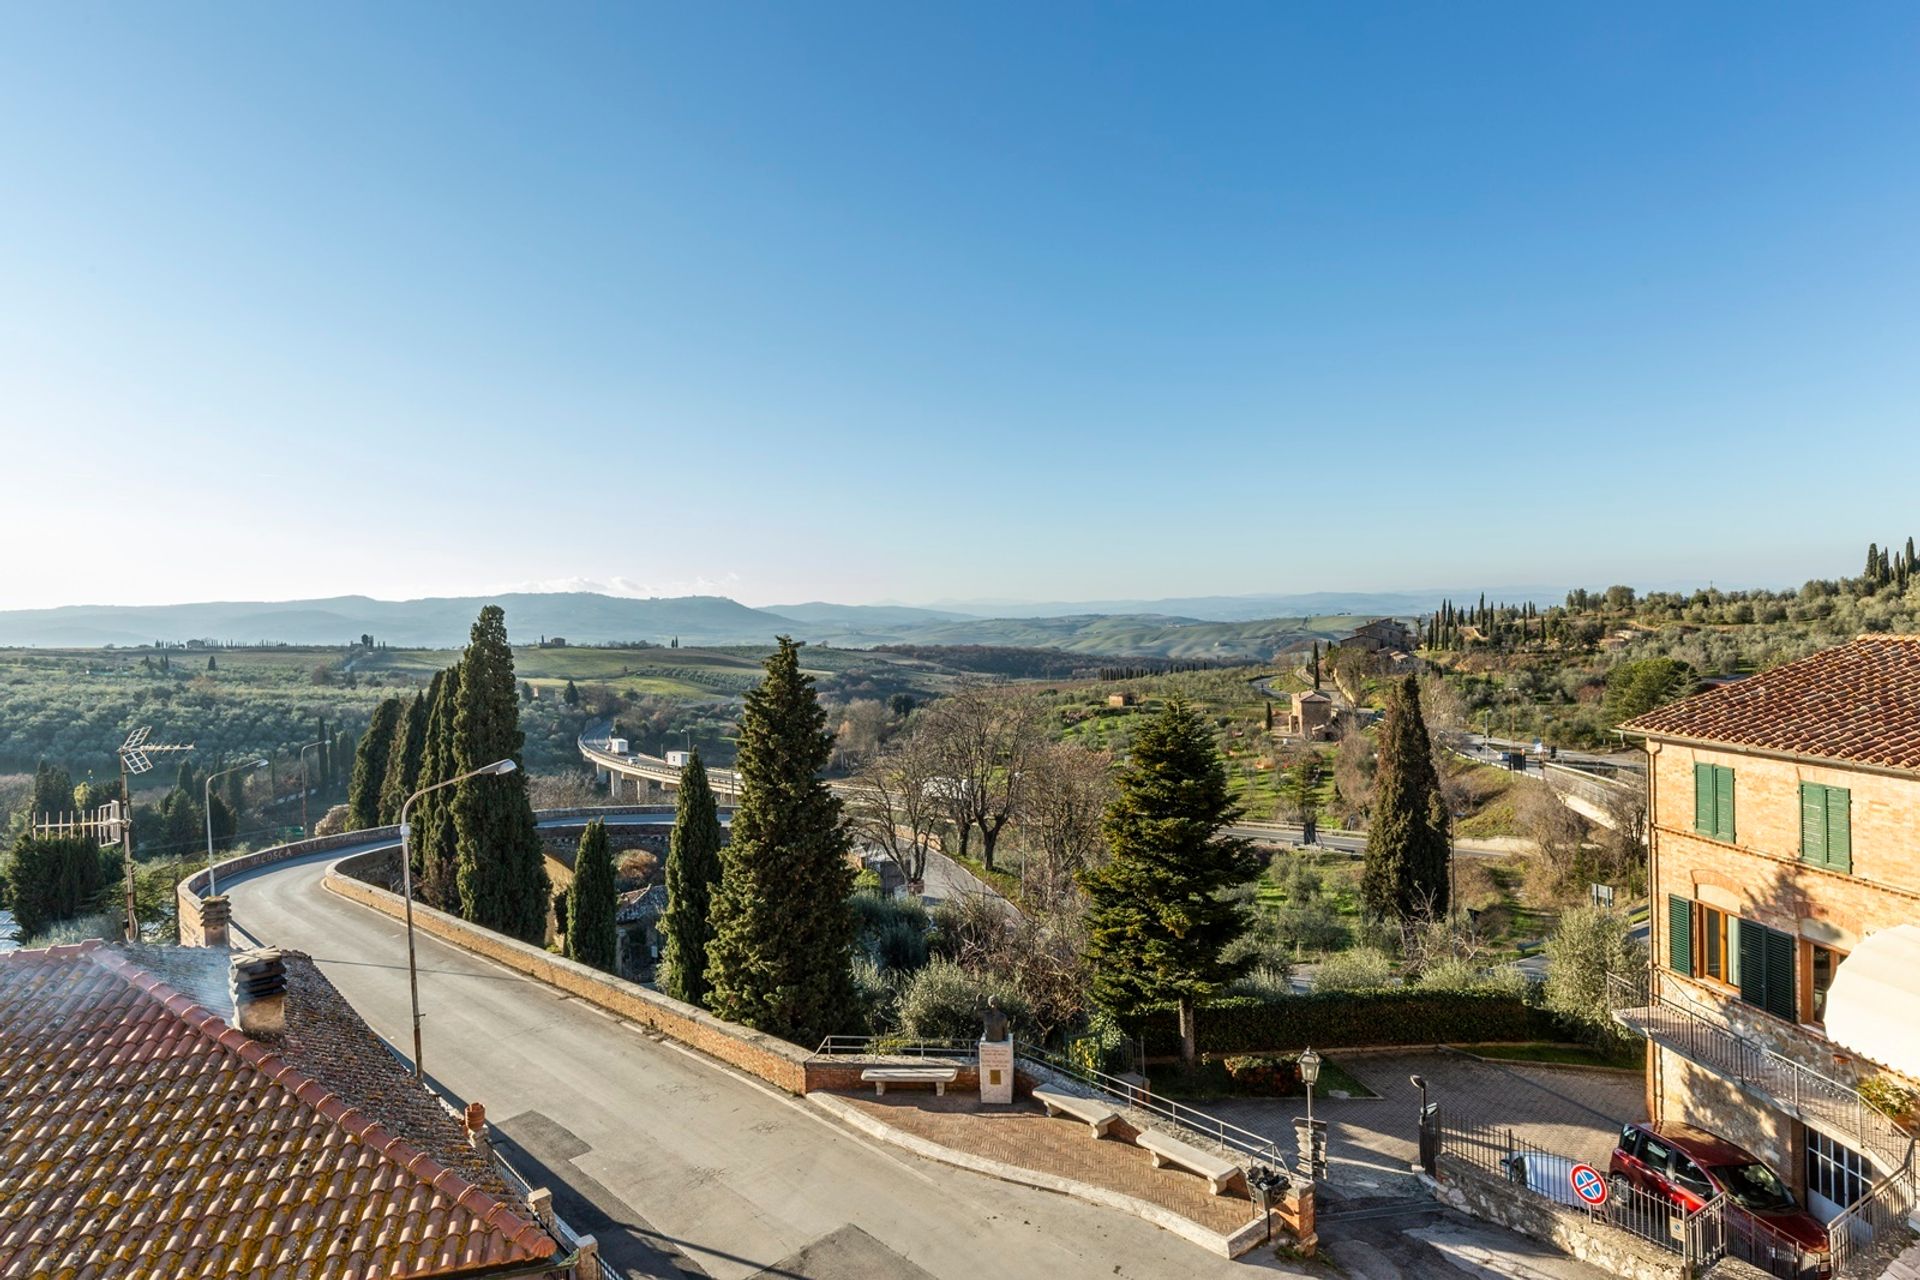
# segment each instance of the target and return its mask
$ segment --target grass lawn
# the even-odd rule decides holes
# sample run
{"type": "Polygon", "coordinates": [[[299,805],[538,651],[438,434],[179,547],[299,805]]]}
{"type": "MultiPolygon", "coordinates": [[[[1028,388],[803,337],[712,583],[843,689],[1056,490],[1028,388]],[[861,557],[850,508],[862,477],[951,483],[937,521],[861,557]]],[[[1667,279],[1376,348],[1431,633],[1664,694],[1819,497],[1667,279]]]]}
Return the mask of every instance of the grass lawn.
{"type": "Polygon", "coordinates": [[[1497,1044],[1457,1045],[1453,1047],[1480,1057],[1505,1061],[1545,1063],[1639,1071],[1644,1065],[1644,1055],[1641,1049],[1629,1043],[1615,1049],[1601,1050],[1587,1045],[1547,1043],[1528,1043],[1524,1044],[1497,1044]]]}

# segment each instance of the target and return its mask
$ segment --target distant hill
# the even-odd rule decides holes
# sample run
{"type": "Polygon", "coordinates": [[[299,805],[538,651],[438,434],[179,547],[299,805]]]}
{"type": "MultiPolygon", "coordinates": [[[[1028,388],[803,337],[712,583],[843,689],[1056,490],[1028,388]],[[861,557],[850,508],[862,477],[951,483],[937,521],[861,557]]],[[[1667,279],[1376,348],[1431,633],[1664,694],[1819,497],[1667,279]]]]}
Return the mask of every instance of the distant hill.
{"type": "MultiPolygon", "coordinates": [[[[1411,617],[1430,613],[1445,599],[1471,599],[1480,589],[1470,591],[1374,592],[1329,592],[1070,602],[936,601],[929,609],[957,611],[964,616],[1004,619],[1099,615],[1169,615],[1207,622],[1245,622],[1279,618],[1328,616],[1411,617]]],[[[1489,597],[1512,603],[1553,604],[1565,596],[1564,588],[1522,586],[1487,589],[1489,597]]]]}
{"type": "Polygon", "coordinates": [[[121,647],[200,640],[249,644],[345,645],[366,634],[394,648],[436,648],[461,646],[480,607],[491,602],[505,607],[510,634],[520,644],[558,636],[580,645],[638,642],[700,646],[764,644],[779,634],[852,649],[901,644],[1043,648],[1090,656],[1260,661],[1315,638],[1336,638],[1356,624],[1353,615],[1291,615],[1227,622],[1150,612],[987,618],[901,606],[844,606],[820,603],[757,610],[724,597],[628,598],[579,592],[382,601],[360,596],[280,602],[214,602],[156,606],[81,606],[0,612],[0,647],[121,647]]]}

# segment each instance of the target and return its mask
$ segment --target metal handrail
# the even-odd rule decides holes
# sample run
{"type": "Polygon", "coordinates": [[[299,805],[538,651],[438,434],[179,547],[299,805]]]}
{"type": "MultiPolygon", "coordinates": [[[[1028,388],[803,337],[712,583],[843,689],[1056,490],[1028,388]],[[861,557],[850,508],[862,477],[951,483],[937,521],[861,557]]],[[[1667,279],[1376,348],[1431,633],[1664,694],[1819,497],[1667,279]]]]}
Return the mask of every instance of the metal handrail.
{"type": "Polygon", "coordinates": [[[1666,1015],[1665,1025],[1634,1028],[1656,1040],[1663,1036],[1686,1056],[1735,1079],[1742,1088],[1767,1095],[1803,1118],[1808,1115],[1845,1130],[1884,1168],[1895,1170],[1912,1165],[1916,1136],[1868,1102],[1857,1090],[1750,1040],[1710,1015],[1682,1004],[1664,991],[1656,991],[1647,970],[1630,975],[1608,974],[1609,1005],[1617,1015],[1626,1010],[1641,1009],[1666,1015]]]}
{"type": "Polygon", "coordinates": [[[1898,1248],[1890,1247],[1889,1238],[1903,1246],[1911,1234],[1900,1230],[1915,1206],[1916,1182],[1912,1160],[1908,1164],[1876,1181],[1861,1198],[1831,1220],[1827,1227],[1835,1277],[1841,1280],[1856,1280],[1878,1274],[1898,1248]]]}
{"type": "Polygon", "coordinates": [[[814,1052],[818,1056],[860,1055],[867,1056],[973,1056],[977,1051],[977,1041],[957,1039],[925,1039],[828,1035],[814,1052]]]}

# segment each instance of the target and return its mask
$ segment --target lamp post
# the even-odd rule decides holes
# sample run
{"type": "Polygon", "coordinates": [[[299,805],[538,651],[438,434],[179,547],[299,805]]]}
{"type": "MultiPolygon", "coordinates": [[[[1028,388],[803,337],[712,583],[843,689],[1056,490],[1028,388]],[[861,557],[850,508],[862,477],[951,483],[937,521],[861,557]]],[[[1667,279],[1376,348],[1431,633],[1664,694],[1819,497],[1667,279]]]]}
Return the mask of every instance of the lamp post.
{"type": "Polygon", "coordinates": [[[403,804],[399,817],[403,886],[414,1054],[413,1067],[416,1080],[423,1079],[421,1018],[418,989],[411,874],[409,811],[413,803],[424,795],[475,777],[506,775],[516,770],[517,764],[513,759],[507,758],[421,789],[411,794],[403,804]]]}
{"type": "Polygon", "coordinates": [[[306,765],[306,751],[326,745],[325,739],[305,744],[298,748],[297,757],[300,765],[301,781],[302,816],[301,833],[304,839],[312,834],[308,819],[308,808],[309,776],[306,765]]]}
{"type": "Polygon", "coordinates": [[[1307,1090],[1307,1110],[1304,1122],[1295,1121],[1297,1135],[1300,1139],[1300,1153],[1305,1173],[1309,1181],[1325,1173],[1324,1144],[1321,1134],[1323,1126],[1317,1125],[1312,1116],[1313,1089],[1319,1077],[1322,1060],[1319,1054],[1309,1047],[1296,1060],[1301,1079],[1307,1090]]]}
{"type": "Polygon", "coordinates": [[[1313,1117],[1313,1090],[1318,1078],[1322,1061],[1320,1055],[1309,1047],[1299,1056],[1297,1063],[1301,1079],[1307,1090],[1307,1121],[1311,1126],[1313,1117]]]}
{"type": "Polygon", "coordinates": [[[208,888],[209,897],[217,892],[214,877],[214,839],[212,823],[211,800],[212,783],[219,778],[238,772],[256,770],[267,767],[267,760],[261,759],[211,774],[205,779],[203,811],[205,820],[209,877],[208,888]]]}

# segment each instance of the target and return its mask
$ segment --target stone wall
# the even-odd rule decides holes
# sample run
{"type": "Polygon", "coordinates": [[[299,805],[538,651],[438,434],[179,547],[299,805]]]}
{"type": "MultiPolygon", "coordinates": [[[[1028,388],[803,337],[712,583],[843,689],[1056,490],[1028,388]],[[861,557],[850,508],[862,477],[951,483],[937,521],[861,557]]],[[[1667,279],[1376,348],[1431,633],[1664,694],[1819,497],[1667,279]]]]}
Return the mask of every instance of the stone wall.
{"type": "Polygon", "coordinates": [[[381,839],[398,840],[398,828],[390,826],[314,838],[255,851],[225,860],[211,869],[201,869],[179,883],[176,892],[182,946],[207,946],[206,939],[200,931],[199,899],[206,895],[210,881],[216,889],[230,877],[264,866],[381,839]]]}
{"type": "Polygon", "coordinates": [[[1440,1157],[1438,1179],[1420,1175],[1439,1200],[1456,1210],[1552,1245],[1576,1259],[1624,1280],[1688,1280],[1680,1254],[1670,1253],[1619,1228],[1590,1221],[1585,1212],[1558,1205],[1541,1196],[1523,1191],[1449,1155],[1440,1157]]]}

